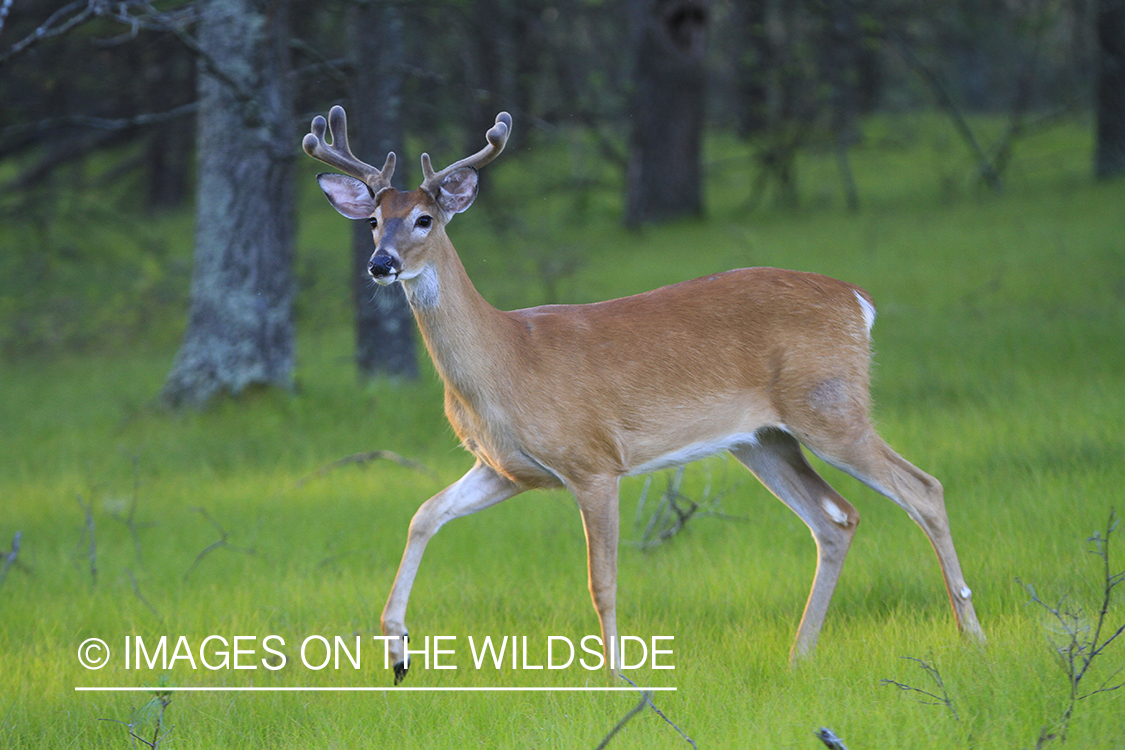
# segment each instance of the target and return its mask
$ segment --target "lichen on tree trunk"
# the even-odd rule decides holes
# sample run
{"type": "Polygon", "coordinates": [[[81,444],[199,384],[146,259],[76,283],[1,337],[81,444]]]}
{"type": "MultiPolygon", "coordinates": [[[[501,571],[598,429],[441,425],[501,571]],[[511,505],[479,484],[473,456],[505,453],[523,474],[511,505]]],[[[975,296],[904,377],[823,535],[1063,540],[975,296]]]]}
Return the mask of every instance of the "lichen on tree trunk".
{"type": "Polygon", "coordinates": [[[289,63],[286,0],[213,0],[204,4],[199,27],[200,63],[198,133],[198,177],[194,261],[189,319],[184,338],[161,395],[170,405],[202,405],[219,393],[238,394],[253,384],[291,387],[294,353],[292,268],[295,220],[294,213],[292,99],[287,77],[289,63]]]}

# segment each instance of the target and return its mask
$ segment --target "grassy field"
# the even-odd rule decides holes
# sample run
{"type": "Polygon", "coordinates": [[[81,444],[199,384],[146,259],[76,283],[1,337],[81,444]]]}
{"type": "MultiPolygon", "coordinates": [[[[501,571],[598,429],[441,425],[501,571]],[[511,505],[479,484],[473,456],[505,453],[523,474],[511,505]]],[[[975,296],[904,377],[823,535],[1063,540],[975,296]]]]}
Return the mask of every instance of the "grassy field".
{"type": "MultiPolygon", "coordinates": [[[[815,567],[813,543],[801,522],[731,461],[718,458],[688,468],[682,491],[695,497],[722,489],[722,516],[697,517],[663,546],[621,546],[618,617],[622,634],[672,637],[671,671],[639,667],[628,674],[637,684],[677,688],[652,697],[665,716],[702,748],[814,748],[817,727],[830,726],[852,748],[1028,748],[1057,724],[1070,699],[1067,675],[1053,649],[1059,628],[1016,579],[1033,585],[1044,601],[1083,608],[1089,624],[1100,606],[1103,572],[1087,540],[1121,504],[1125,468],[1125,185],[1090,182],[1088,127],[1059,127],[1021,143],[1004,194],[985,193],[971,184],[971,166],[940,123],[905,116],[871,123],[854,165],[864,205],[858,216],[843,212],[831,156],[802,162],[803,209],[745,213],[750,151],[718,137],[709,147],[708,219],[630,233],[616,227],[614,183],[581,198],[562,191],[539,198],[562,148],[542,148],[500,164],[477,205],[449,230],[481,292],[499,306],[603,299],[736,266],[769,265],[824,272],[865,286],[878,303],[874,392],[880,433],[906,457],[943,481],[953,534],[988,642],[983,649],[958,637],[933,554],[921,532],[890,502],[829,468],[823,472],[864,516],[814,659],[792,669],[786,657],[815,567]],[[880,682],[888,678],[941,694],[922,668],[905,657],[922,658],[939,670],[954,711],[880,682]]],[[[24,236],[0,234],[2,313],[32,320],[0,364],[0,550],[21,531],[20,553],[0,584],[0,748],[129,748],[126,721],[151,740],[155,727],[150,693],[76,693],[75,686],[387,686],[385,691],[353,693],[174,693],[165,713],[164,748],[593,748],[638,701],[636,693],[395,692],[374,635],[416,505],[470,467],[441,414],[440,384],[429,369],[419,383],[356,383],[351,357],[346,224],[310,189],[301,212],[298,392],[258,392],[197,412],[169,413],[153,405],[181,331],[191,224],[183,215],[137,220],[140,234],[91,233],[89,251],[72,228],[78,253],[105,253],[88,273],[64,255],[32,291],[24,236]],[[155,644],[161,635],[184,640],[196,660],[207,636],[255,636],[238,662],[257,669],[192,669],[190,662],[125,669],[125,638],[155,644]],[[301,663],[300,644],[314,635],[362,640],[362,664],[314,669],[301,663]],[[386,460],[315,473],[343,456],[379,448],[424,464],[424,472],[386,460]],[[114,652],[106,668],[89,672],[76,659],[80,643],[96,636],[114,652]],[[285,667],[268,669],[263,638],[284,638],[285,667]],[[50,342],[87,342],[77,354],[50,342]]],[[[584,541],[577,508],[565,493],[530,493],[446,527],[429,546],[407,617],[413,637],[446,636],[456,670],[412,669],[405,687],[605,686],[604,673],[582,669],[474,668],[467,637],[528,637],[528,665],[543,664],[549,635],[579,640],[599,627],[586,591],[584,541]]],[[[1125,689],[1078,701],[1066,738],[1074,748],[1125,748],[1125,689]]],[[[650,709],[635,716],[610,743],[613,748],[689,747],[676,730],[650,709]]],[[[1082,691],[1121,681],[1125,644],[1115,643],[1094,663],[1082,691]]],[[[644,478],[622,483],[622,536],[640,539],[635,513],[644,478]]],[[[1125,568],[1125,529],[1109,546],[1115,571],[1125,568]]],[[[306,659],[317,667],[326,652],[312,642],[306,659]]],[[[1125,623],[1119,596],[1106,622],[1125,623]]]]}

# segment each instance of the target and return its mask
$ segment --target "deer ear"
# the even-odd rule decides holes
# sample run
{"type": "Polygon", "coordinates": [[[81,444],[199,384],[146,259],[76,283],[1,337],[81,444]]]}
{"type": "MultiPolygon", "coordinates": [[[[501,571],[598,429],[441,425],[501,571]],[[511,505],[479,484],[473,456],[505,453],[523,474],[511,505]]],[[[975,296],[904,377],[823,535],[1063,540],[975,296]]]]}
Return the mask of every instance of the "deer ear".
{"type": "Polygon", "coordinates": [[[344,216],[350,219],[367,219],[375,212],[375,202],[370,190],[366,184],[360,180],[349,176],[331,173],[322,173],[317,175],[318,183],[333,207],[344,216]]]}
{"type": "Polygon", "coordinates": [[[479,184],[477,170],[472,167],[463,167],[452,172],[443,179],[439,187],[436,199],[440,207],[449,214],[455,214],[467,210],[472,204],[477,194],[479,184]]]}

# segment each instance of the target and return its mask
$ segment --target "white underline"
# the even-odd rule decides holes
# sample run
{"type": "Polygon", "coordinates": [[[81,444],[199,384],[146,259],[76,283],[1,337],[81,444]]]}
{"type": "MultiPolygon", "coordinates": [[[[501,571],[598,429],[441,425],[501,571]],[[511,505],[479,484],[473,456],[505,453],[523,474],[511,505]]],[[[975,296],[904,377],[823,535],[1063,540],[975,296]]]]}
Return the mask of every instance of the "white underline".
{"type": "Polygon", "coordinates": [[[676,691],[677,687],[374,687],[370,686],[320,687],[184,687],[96,687],[76,686],[73,690],[81,692],[639,692],[659,692],[676,691]]]}

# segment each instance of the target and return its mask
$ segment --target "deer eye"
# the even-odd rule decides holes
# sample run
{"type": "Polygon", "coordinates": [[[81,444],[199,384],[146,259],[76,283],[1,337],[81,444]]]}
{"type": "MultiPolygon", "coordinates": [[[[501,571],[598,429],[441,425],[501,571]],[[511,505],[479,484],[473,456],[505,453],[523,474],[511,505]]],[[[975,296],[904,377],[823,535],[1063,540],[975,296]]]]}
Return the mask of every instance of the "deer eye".
{"type": "Polygon", "coordinates": [[[378,226],[378,220],[375,218],[369,218],[368,221],[372,229],[376,229],[378,226]]]}
{"type": "Polygon", "coordinates": [[[421,215],[416,221],[415,227],[426,229],[432,225],[432,217],[428,215],[421,215]]]}

